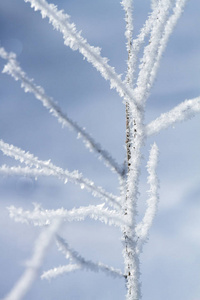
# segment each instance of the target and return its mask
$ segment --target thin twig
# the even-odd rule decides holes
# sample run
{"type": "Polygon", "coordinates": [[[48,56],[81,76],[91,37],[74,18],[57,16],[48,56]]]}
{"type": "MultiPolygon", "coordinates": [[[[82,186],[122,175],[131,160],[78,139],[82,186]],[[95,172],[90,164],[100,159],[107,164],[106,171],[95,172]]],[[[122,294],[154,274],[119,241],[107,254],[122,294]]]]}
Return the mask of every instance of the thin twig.
{"type": "Polygon", "coordinates": [[[88,179],[83,177],[82,174],[77,171],[70,172],[54,165],[50,161],[44,161],[40,160],[36,157],[28,152],[26,152],[12,145],[10,145],[1,140],[0,141],[0,150],[6,155],[20,161],[22,163],[24,163],[30,167],[34,167],[42,170],[40,171],[45,173],[45,175],[54,176],[61,180],[65,183],[69,180],[73,183],[77,184],[83,189],[85,188],[92,193],[93,196],[98,197],[107,201],[109,205],[119,208],[120,206],[118,197],[115,196],[110,193],[106,192],[102,187],[95,186],[94,182],[88,179]]]}
{"type": "Polygon", "coordinates": [[[27,92],[33,93],[36,98],[37,99],[42,102],[43,106],[54,116],[59,120],[57,121],[63,125],[61,126],[66,126],[72,129],[77,133],[78,133],[78,137],[82,137],[85,145],[90,151],[94,151],[98,156],[104,160],[105,164],[111,168],[111,170],[117,172],[122,177],[123,169],[115,160],[108,151],[102,148],[100,144],[83,128],[74,121],[67,116],[67,114],[63,113],[60,107],[55,103],[51,97],[47,96],[43,88],[35,84],[33,80],[29,78],[26,74],[21,68],[17,60],[16,59],[16,55],[12,53],[7,53],[4,48],[0,48],[0,57],[9,61],[4,67],[3,72],[12,76],[16,80],[20,80],[22,88],[27,92]]]}

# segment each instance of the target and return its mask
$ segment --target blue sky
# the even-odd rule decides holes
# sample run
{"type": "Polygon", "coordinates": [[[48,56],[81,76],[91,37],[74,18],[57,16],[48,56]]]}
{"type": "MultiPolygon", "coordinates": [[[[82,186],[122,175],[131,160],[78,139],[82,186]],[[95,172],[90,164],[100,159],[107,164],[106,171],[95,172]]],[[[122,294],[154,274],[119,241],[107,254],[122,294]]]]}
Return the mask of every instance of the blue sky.
{"type": "MultiPolygon", "coordinates": [[[[200,246],[200,135],[200,115],[191,120],[175,126],[150,139],[144,148],[144,159],[140,190],[141,198],[139,209],[142,216],[146,194],[146,175],[145,166],[151,144],[156,141],[160,150],[160,161],[158,171],[160,179],[160,199],[159,210],[150,233],[150,238],[141,257],[141,272],[143,299],[166,300],[166,299],[199,300],[200,296],[199,274],[200,260],[199,252],[200,246]]],[[[0,4],[0,43],[6,50],[16,52],[20,63],[26,73],[45,89],[46,93],[54,98],[68,115],[89,131],[119,162],[123,162],[125,155],[124,143],[125,139],[125,107],[118,95],[82,57],[78,52],[73,52],[63,44],[62,36],[35,12],[22,0],[2,0],[0,4]]],[[[51,159],[54,164],[70,170],[79,169],[84,175],[111,192],[118,193],[117,178],[92,154],[88,152],[73,132],[61,128],[56,119],[51,116],[31,94],[25,94],[18,83],[5,74],[0,74],[0,138],[25,150],[44,160],[51,159]]],[[[32,209],[32,202],[40,202],[44,208],[72,207],[97,202],[91,195],[70,184],[64,186],[55,179],[39,178],[36,182],[32,179],[0,177],[0,248],[1,282],[0,299],[8,292],[23,271],[25,262],[31,255],[34,242],[40,229],[15,223],[9,219],[6,207],[14,205],[32,209]]],[[[190,0],[171,38],[162,60],[159,72],[147,105],[146,122],[151,121],[162,113],[172,108],[180,102],[200,95],[200,51],[199,1],[190,0]]],[[[125,76],[127,55],[125,46],[124,27],[125,29],[124,14],[119,1],[68,0],[52,2],[70,15],[77,27],[92,45],[101,47],[103,55],[109,58],[111,65],[115,67],[117,72],[125,76]]],[[[102,274],[95,274],[81,271],[51,282],[37,281],[25,299],[60,299],[88,299],[124,299],[125,290],[123,281],[106,277],[102,274]]],[[[71,244],[89,258],[123,268],[119,230],[89,221],[88,222],[68,225],[63,229],[63,234],[71,244]]],[[[136,35],[147,16],[149,9],[149,1],[135,1],[134,18],[136,35]]],[[[61,254],[52,246],[44,263],[43,270],[66,263],[61,254]]],[[[14,161],[0,155],[1,164],[17,165],[14,161]]],[[[0,70],[5,63],[0,59],[0,70]]]]}

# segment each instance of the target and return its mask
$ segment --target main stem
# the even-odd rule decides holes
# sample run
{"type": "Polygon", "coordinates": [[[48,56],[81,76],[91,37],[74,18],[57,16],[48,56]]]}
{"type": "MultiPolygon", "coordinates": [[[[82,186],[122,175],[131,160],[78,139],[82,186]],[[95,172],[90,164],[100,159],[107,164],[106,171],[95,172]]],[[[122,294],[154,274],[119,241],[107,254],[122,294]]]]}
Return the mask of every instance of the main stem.
{"type": "MultiPolygon", "coordinates": [[[[137,251],[136,253],[137,239],[135,232],[136,225],[137,205],[139,174],[141,155],[140,151],[141,149],[141,133],[142,115],[138,107],[126,100],[126,96],[125,94],[126,112],[126,140],[127,162],[127,169],[124,197],[124,203],[123,212],[127,225],[124,226],[123,231],[123,240],[124,248],[123,253],[124,257],[125,273],[127,291],[126,300],[137,300],[141,299],[139,279],[140,274],[139,269],[139,259],[137,251]]],[[[133,66],[132,61],[133,51],[132,47],[133,33],[133,27],[132,12],[133,8],[132,4],[132,0],[121,0],[125,11],[126,29],[125,35],[127,39],[128,62],[128,66],[126,79],[126,83],[132,90],[133,86],[133,66]]]]}
{"type": "MultiPolygon", "coordinates": [[[[126,299],[129,300],[139,300],[141,297],[139,278],[140,274],[139,269],[139,258],[137,252],[136,254],[137,239],[135,235],[135,217],[137,213],[136,203],[137,193],[137,186],[134,187],[135,192],[133,193],[129,190],[130,182],[127,181],[126,185],[126,189],[124,211],[124,217],[128,220],[130,225],[125,227],[123,232],[124,248],[125,277],[126,279],[127,292],[126,299]],[[133,198],[130,198],[131,194],[135,194],[133,198]]],[[[130,104],[126,101],[126,140],[127,162],[127,177],[130,181],[130,172],[133,172],[137,170],[138,166],[132,166],[132,156],[136,154],[140,150],[136,148],[135,140],[137,139],[137,123],[136,119],[133,119],[130,108],[130,104]]],[[[132,45],[130,41],[128,54],[128,67],[131,54],[131,47],[132,45]]],[[[130,79],[127,75],[127,84],[129,84],[130,79]]],[[[138,181],[138,175],[135,174],[136,179],[135,182],[138,181]]],[[[140,147],[137,143],[137,148],[140,147]]]]}
{"type": "MultiPolygon", "coordinates": [[[[130,119],[131,119],[130,112],[130,107],[128,103],[126,103],[126,139],[127,161],[127,167],[128,171],[127,176],[129,179],[129,183],[127,180],[126,189],[124,211],[124,215],[130,225],[124,227],[123,235],[124,245],[124,252],[125,274],[127,290],[126,300],[139,300],[141,295],[140,288],[139,278],[140,274],[139,269],[139,258],[137,252],[136,254],[137,238],[135,235],[135,219],[137,212],[136,206],[137,190],[136,186],[133,188],[134,192],[130,191],[130,174],[138,169],[139,161],[138,165],[134,166],[132,156],[137,153],[141,149],[139,144],[136,145],[133,140],[137,139],[137,129],[136,127],[137,123],[135,118],[131,124],[130,119]]],[[[138,181],[138,175],[135,174],[135,182],[138,181]]]]}

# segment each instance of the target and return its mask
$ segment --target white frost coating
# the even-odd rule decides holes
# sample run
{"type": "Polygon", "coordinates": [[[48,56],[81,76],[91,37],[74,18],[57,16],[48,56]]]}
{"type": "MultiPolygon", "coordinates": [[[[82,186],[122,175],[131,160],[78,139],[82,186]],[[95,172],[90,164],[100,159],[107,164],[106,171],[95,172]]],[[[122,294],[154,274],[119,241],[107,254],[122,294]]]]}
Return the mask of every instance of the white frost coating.
{"type": "Polygon", "coordinates": [[[193,117],[198,113],[200,113],[200,97],[199,97],[188,100],[186,100],[168,112],[163,114],[161,114],[161,116],[157,118],[146,126],[146,135],[149,136],[159,133],[162,130],[174,125],[175,124],[179,122],[185,121],[193,117]]]}
{"type": "Polygon", "coordinates": [[[169,38],[173,31],[177,23],[177,22],[181,15],[188,0],[177,0],[173,9],[173,14],[171,15],[166,23],[164,30],[164,31],[160,40],[160,44],[158,49],[156,59],[152,68],[150,76],[150,86],[152,86],[154,82],[162,55],[167,45],[169,38]]]}
{"type": "MultiPolygon", "coordinates": [[[[6,165],[2,165],[0,168],[0,173],[1,175],[14,176],[24,176],[38,178],[38,176],[56,176],[47,169],[35,168],[31,168],[27,166],[25,167],[18,166],[14,167],[10,167],[6,165]]],[[[66,182],[67,183],[68,179],[66,182]]]]}
{"type": "Polygon", "coordinates": [[[59,266],[44,272],[43,273],[41,276],[41,279],[45,279],[50,280],[62,275],[76,271],[81,269],[81,266],[77,264],[69,264],[67,265],[59,266]]]}
{"type": "MultiPolygon", "coordinates": [[[[0,150],[6,155],[12,157],[16,160],[18,160],[22,163],[24,163],[30,167],[34,167],[39,169],[46,175],[50,176],[54,176],[61,180],[65,183],[67,179],[73,183],[83,186],[94,195],[92,196],[99,197],[107,201],[110,205],[120,207],[120,205],[118,202],[118,198],[110,193],[108,193],[100,187],[95,186],[93,182],[88,179],[83,177],[82,174],[77,171],[70,172],[54,165],[50,161],[42,161],[33,155],[18,148],[12,145],[7,144],[2,140],[0,140],[0,150]]],[[[18,168],[21,173],[20,166],[19,168],[18,168]]]]}
{"type": "Polygon", "coordinates": [[[149,92],[151,88],[150,75],[156,59],[158,53],[158,49],[160,42],[164,29],[166,21],[168,17],[171,6],[171,0],[166,0],[164,1],[159,1],[160,5],[160,8],[157,14],[156,19],[153,24],[150,36],[149,44],[144,48],[144,53],[141,62],[140,67],[139,65],[140,70],[137,81],[135,91],[137,102],[141,103],[143,106],[149,94],[149,92]]]}
{"type": "Polygon", "coordinates": [[[143,220],[138,224],[136,228],[137,244],[137,249],[138,253],[140,253],[144,244],[147,240],[149,231],[154,219],[157,209],[159,197],[158,190],[159,186],[159,182],[158,180],[156,171],[158,162],[158,157],[159,153],[157,145],[156,146],[155,142],[151,149],[148,163],[147,164],[147,169],[149,174],[148,178],[148,182],[150,186],[150,188],[148,192],[149,196],[149,198],[147,201],[147,207],[143,220]]]}
{"type": "Polygon", "coordinates": [[[151,0],[151,6],[152,10],[156,9],[156,8],[158,4],[158,1],[160,0],[151,0]]]}
{"type": "Polygon", "coordinates": [[[149,34],[151,31],[153,24],[156,22],[158,13],[159,13],[160,7],[160,1],[157,6],[154,7],[152,12],[148,17],[140,31],[140,32],[136,39],[133,40],[131,50],[132,55],[131,56],[131,60],[130,60],[132,72],[133,80],[136,72],[138,59],[139,59],[138,54],[141,48],[145,41],[145,39],[149,34]]]}
{"type": "Polygon", "coordinates": [[[125,36],[127,40],[127,44],[128,60],[127,64],[128,64],[126,79],[126,81],[131,88],[133,85],[133,73],[134,71],[132,61],[133,51],[131,51],[131,47],[133,38],[133,0],[122,0],[122,2],[121,3],[125,12],[125,16],[126,26],[125,36]]]}
{"type": "MultiPolygon", "coordinates": [[[[132,41],[133,27],[133,15],[132,17],[133,11],[133,0],[122,0],[121,3],[125,12],[126,29],[125,34],[128,43],[129,45],[132,41]]],[[[128,48],[129,50],[129,47],[128,48]]]]}
{"type": "Polygon", "coordinates": [[[13,206],[8,207],[10,217],[14,219],[16,222],[25,223],[31,223],[37,226],[42,226],[47,225],[52,223],[54,219],[58,218],[58,217],[63,219],[63,221],[71,222],[74,221],[82,221],[88,217],[92,219],[97,220],[109,225],[119,226],[120,227],[125,224],[125,221],[121,218],[121,214],[117,213],[115,210],[111,210],[104,208],[104,204],[98,205],[91,205],[84,207],[74,208],[70,210],[65,210],[67,209],[62,208],[55,210],[46,210],[42,209],[40,205],[36,204],[35,203],[35,207],[33,211],[26,211],[21,208],[17,208],[13,206]]]}
{"type": "Polygon", "coordinates": [[[139,110],[133,110],[130,104],[131,117],[134,118],[132,123],[130,129],[132,144],[130,148],[131,153],[129,171],[127,175],[127,191],[125,200],[124,207],[125,216],[127,221],[130,225],[125,227],[123,231],[124,237],[124,248],[123,252],[125,265],[125,273],[127,277],[127,300],[137,299],[141,299],[141,292],[139,279],[140,277],[140,266],[138,256],[135,250],[136,249],[135,236],[135,231],[137,211],[137,203],[139,194],[138,189],[140,171],[141,161],[141,149],[143,145],[144,139],[143,112],[139,110]],[[137,131],[135,134],[135,127],[137,131]],[[135,122],[136,128],[134,125],[135,122]]]}
{"type": "Polygon", "coordinates": [[[47,229],[43,230],[41,234],[39,236],[35,244],[35,245],[32,258],[27,262],[27,266],[26,269],[23,274],[19,280],[15,285],[8,295],[4,298],[1,300],[19,300],[23,299],[23,298],[31,287],[37,276],[47,250],[52,240],[52,239],[57,232],[61,224],[61,220],[59,218],[58,220],[54,220],[54,221],[47,229]]]}
{"type": "Polygon", "coordinates": [[[86,148],[88,148],[92,151],[96,152],[99,156],[105,160],[105,164],[110,167],[114,171],[115,171],[120,175],[122,175],[123,170],[112,157],[108,151],[104,150],[99,143],[96,142],[93,137],[88,134],[85,129],[80,126],[75,122],[69,118],[66,114],[63,113],[61,109],[53,100],[53,99],[46,95],[44,89],[41,87],[36,85],[33,81],[34,80],[29,78],[26,74],[21,68],[18,62],[17,62],[15,54],[11,53],[7,53],[4,48],[0,48],[0,57],[9,61],[4,67],[3,72],[12,76],[16,81],[21,80],[21,86],[25,92],[29,92],[34,94],[37,99],[42,102],[43,106],[48,109],[51,114],[58,119],[58,122],[62,124],[63,127],[66,126],[72,129],[78,133],[79,137],[82,137],[86,148]]]}
{"type": "Polygon", "coordinates": [[[57,235],[57,238],[59,250],[63,252],[67,259],[70,259],[70,261],[75,261],[76,264],[81,266],[81,269],[84,269],[96,272],[102,271],[103,272],[107,275],[111,276],[115,278],[117,277],[119,278],[123,277],[123,275],[121,271],[108,266],[100,262],[96,263],[90,260],[87,260],[83,257],[76,251],[70,247],[66,241],[64,239],[57,235]]]}
{"type": "Polygon", "coordinates": [[[100,48],[94,47],[89,45],[86,40],[81,36],[80,32],[77,32],[75,24],[69,22],[69,16],[65,14],[64,15],[62,11],[58,11],[55,5],[49,4],[44,0],[23,0],[26,2],[30,2],[32,7],[36,10],[40,10],[43,18],[48,17],[50,22],[56,30],[60,31],[63,35],[64,40],[64,44],[68,46],[73,50],[78,50],[87,60],[90,63],[99,71],[104,79],[110,81],[110,87],[115,89],[123,99],[125,95],[128,101],[133,103],[139,107],[139,103],[136,102],[134,97],[133,90],[122,81],[120,77],[115,71],[113,67],[109,66],[107,58],[102,57],[100,52],[100,48]]]}

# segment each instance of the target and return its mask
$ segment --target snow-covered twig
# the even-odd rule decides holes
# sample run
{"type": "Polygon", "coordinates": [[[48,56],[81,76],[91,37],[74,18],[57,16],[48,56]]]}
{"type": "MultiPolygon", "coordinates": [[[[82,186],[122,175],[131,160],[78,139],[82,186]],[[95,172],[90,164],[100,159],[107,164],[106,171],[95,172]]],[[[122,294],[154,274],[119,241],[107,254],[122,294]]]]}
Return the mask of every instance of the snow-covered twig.
{"type": "Polygon", "coordinates": [[[157,118],[146,126],[146,135],[149,136],[159,133],[161,130],[166,129],[171,126],[179,122],[185,121],[193,117],[198,113],[200,113],[200,97],[199,97],[188,100],[186,100],[168,112],[162,114],[157,118]]]}
{"type": "Polygon", "coordinates": [[[59,250],[63,252],[67,259],[70,259],[70,261],[75,261],[76,264],[81,266],[82,269],[91,270],[89,271],[97,272],[102,271],[108,275],[116,278],[117,277],[121,278],[122,277],[124,276],[120,270],[117,270],[104,264],[100,262],[96,263],[90,260],[87,260],[83,257],[76,251],[70,247],[66,241],[61,237],[58,235],[57,234],[57,238],[59,250]]]}
{"type": "Polygon", "coordinates": [[[81,265],[77,264],[69,264],[65,265],[59,266],[44,272],[43,273],[41,276],[41,279],[45,279],[49,280],[59,277],[57,276],[66,275],[68,273],[74,272],[78,270],[82,269],[81,265]]]}
{"type": "MultiPolygon", "coordinates": [[[[96,187],[92,181],[88,179],[83,177],[82,174],[77,171],[70,172],[54,165],[50,161],[43,161],[34,156],[28,152],[26,152],[12,145],[7,144],[2,140],[0,140],[0,150],[6,155],[12,157],[16,160],[18,160],[22,163],[24,163],[30,167],[33,167],[41,169],[41,172],[44,172],[44,174],[50,176],[54,176],[61,180],[66,184],[68,180],[73,183],[78,184],[82,189],[85,188],[93,194],[93,196],[98,197],[107,201],[110,205],[120,207],[118,200],[118,198],[110,193],[108,193],[101,187],[96,187]]],[[[21,172],[20,167],[18,172],[21,172]]]]}
{"type": "Polygon", "coordinates": [[[88,148],[92,151],[96,152],[99,157],[104,159],[105,164],[122,176],[123,168],[119,165],[117,163],[110,153],[102,148],[100,144],[96,142],[94,138],[90,136],[90,134],[86,132],[86,130],[80,126],[74,121],[68,117],[65,113],[63,113],[60,107],[55,103],[51,97],[47,96],[43,88],[35,84],[33,80],[29,78],[26,74],[21,68],[18,62],[17,62],[15,54],[11,53],[7,53],[4,48],[0,48],[0,57],[9,61],[4,67],[3,72],[12,76],[16,80],[21,80],[21,87],[27,92],[33,93],[36,98],[41,101],[44,107],[48,109],[51,114],[57,118],[59,123],[72,129],[77,133],[78,133],[78,137],[82,137],[85,145],[88,148]]]}
{"type": "Polygon", "coordinates": [[[125,36],[127,40],[127,45],[128,59],[127,63],[128,67],[127,70],[126,81],[131,88],[133,84],[133,71],[134,73],[132,61],[133,51],[131,51],[132,46],[133,32],[133,0],[122,0],[122,2],[121,3],[125,12],[125,16],[126,26],[125,36]]]}
{"type": "Polygon", "coordinates": [[[177,0],[173,9],[173,14],[170,16],[169,17],[165,25],[164,31],[161,38],[160,38],[158,51],[157,52],[156,59],[152,68],[150,76],[150,86],[152,86],[154,82],[155,79],[162,55],[166,47],[170,36],[174,30],[175,27],[179,19],[188,0],[177,0]]]}
{"type": "MultiPolygon", "coordinates": [[[[133,68],[132,59],[133,53],[132,49],[133,29],[133,1],[131,0],[122,0],[122,2],[121,3],[125,12],[125,16],[126,26],[125,36],[127,40],[126,48],[127,48],[128,55],[127,68],[127,72],[125,81],[128,86],[132,88],[133,86],[133,72],[134,72],[133,68]]],[[[131,145],[130,138],[130,105],[129,101],[125,98],[126,106],[126,142],[127,158],[126,167],[128,170],[130,157],[131,156],[130,149],[131,145]]]]}
{"type": "Polygon", "coordinates": [[[138,54],[141,49],[142,46],[145,41],[145,38],[150,34],[153,24],[156,22],[158,13],[159,13],[160,7],[160,2],[159,5],[155,6],[152,11],[150,15],[148,17],[140,31],[139,36],[138,34],[137,38],[133,39],[132,43],[131,52],[132,53],[130,59],[131,57],[130,61],[132,73],[133,81],[136,71],[137,67],[137,63],[139,59],[139,55],[138,54]]]}
{"type": "Polygon", "coordinates": [[[78,50],[87,60],[90,63],[99,71],[104,79],[110,81],[110,87],[116,89],[116,90],[122,98],[126,97],[128,102],[129,101],[139,108],[140,108],[140,104],[136,102],[132,89],[123,82],[120,77],[115,71],[113,67],[108,64],[108,59],[101,56],[100,48],[91,46],[88,44],[87,40],[82,37],[80,32],[77,32],[75,24],[69,22],[69,16],[61,11],[58,11],[55,5],[49,4],[44,0],[23,0],[26,2],[30,2],[32,7],[36,10],[40,10],[43,18],[48,17],[49,21],[53,26],[56,30],[60,31],[63,35],[65,45],[69,46],[73,50],[78,50]]]}
{"type": "Polygon", "coordinates": [[[3,300],[19,300],[23,299],[23,298],[31,287],[33,283],[37,277],[39,271],[45,255],[48,248],[54,236],[57,232],[61,224],[61,219],[57,219],[48,227],[42,231],[35,243],[33,254],[31,258],[26,264],[27,265],[26,269],[23,274],[8,295],[3,298],[3,300]]]}
{"type": "Polygon", "coordinates": [[[137,244],[137,249],[138,253],[140,253],[144,244],[147,240],[148,234],[157,210],[157,208],[159,197],[158,192],[159,184],[156,172],[158,161],[158,155],[159,153],[158,148],[156,144],[154,144],[151,149],[148,164],[147,162],[147,167],[149,175],[148,178],[148,182],[150,186],[150,188],[148,192],[149,194],[149,199],[147,200],[147,204],[148,206],[145,213],[143,220],[138,224],[136,228],[137,244]]]}
{"type": "Polygon", "coordinates": [[[144,49],[144,53],[139,67],[140,69],[136,85],[135,92],[135,97],[137,98],[137,102],[140,102],[143,106],[149,94],[149,92],[152,86],[151,85],[150,76],[151,72],[156,60],[160,43],[160,40],[162,36],[165,26],[167,18],[168,18],[171,6],[171,0],[166,0],[164,1],[159,1],[159,9],[155,20],[153,23],[150,35],[149,43],[144,49]]]}
{"type": "Polygon", "coordinates": [[[49,224],[51,224],[53,220],[59,217],[63,219],[63,221],[71,222],[74,221],[82,221],[88,217],[92,219],[97,220],[109,225],[119,226],[120,227],[125,224],[125,221],[121,218],[121,214],[118,213],[114,210],[110,210],[104,207],[104,204],[98,205],[91,205],[83,207],[75,208],[68,210],[62,208],[55,210],[48,210],[42,209],[39,204],[35,204],[35,207],[33,211],[26,211],[21,208],[17,208],[13,206],[8,207],[10,217],[14,219],[16,222],[25,223],[31,223],[37,226],[43,226],[49,224]]]}

